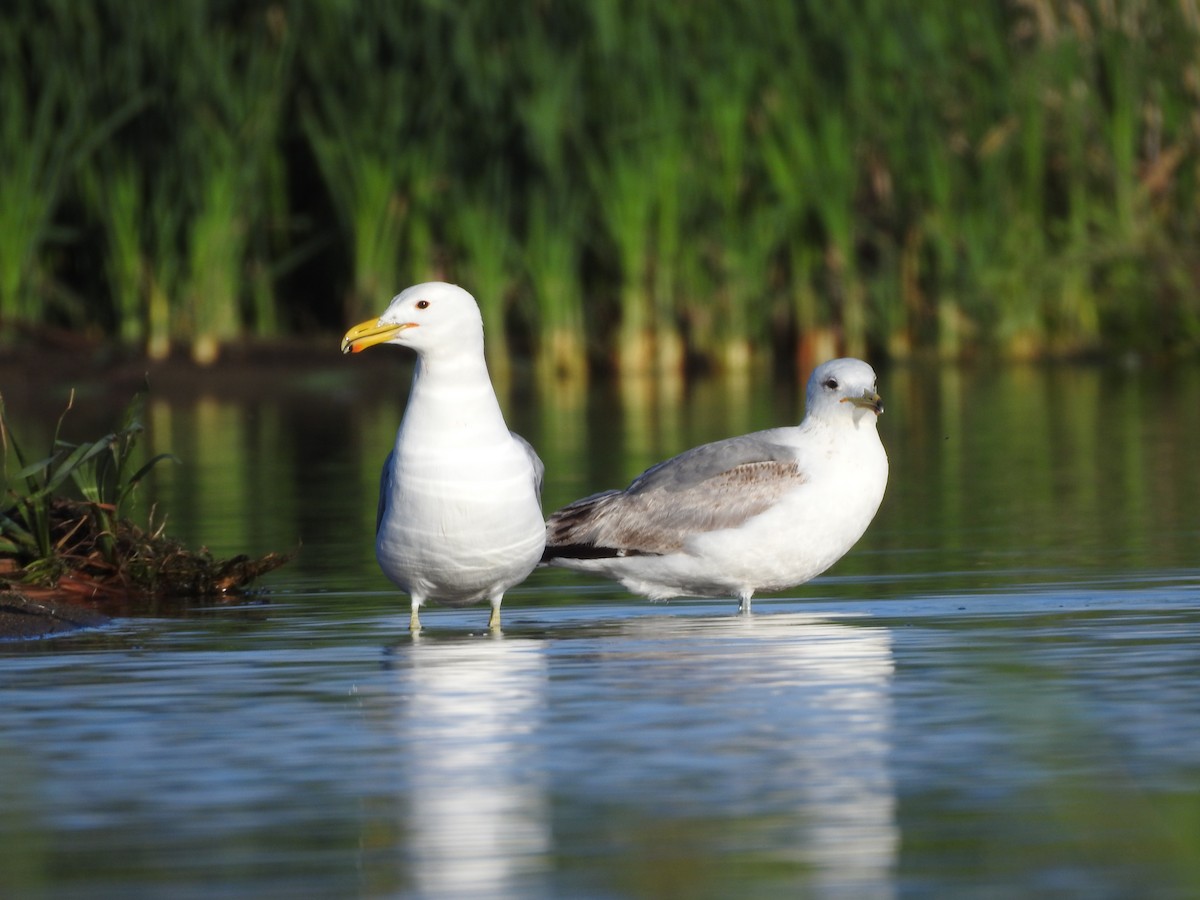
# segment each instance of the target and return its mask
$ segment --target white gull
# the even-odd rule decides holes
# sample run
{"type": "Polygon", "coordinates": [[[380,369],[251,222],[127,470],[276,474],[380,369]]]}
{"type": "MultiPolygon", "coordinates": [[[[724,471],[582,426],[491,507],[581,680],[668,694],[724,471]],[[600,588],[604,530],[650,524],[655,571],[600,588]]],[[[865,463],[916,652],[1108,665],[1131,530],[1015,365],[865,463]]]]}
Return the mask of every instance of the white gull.
{"type": "Polygon", "coordinates": [[[483,325],[477,303],[467,291],[450,284],[433,282],[412,286],[396,296],[382,315],[355,326],[343,336],[342,352],[357,352],[383,342],[408,347],[418,353],[409,398],[392,450],[382,467],[375,552],[383,572],[411,597],[410,629],[419,630],[418,608],[429,601],[457,607],[487,600],[491,606],[490,628],[499,628],[503,593],[526,577],[537,564],[543,551],[546,530],[539,500],[544,466],[531,446],[506,425],[485,365],[483,325]]]}
{"type": "Polygon", "coordinates": [[[748,613],[754,592],[781,590],[808,581],[833,565],[859,540],[879,509],[888,477],[888,460],[877,431],[877,420],[883,409],[873,369],[860,359],[844,358],[822,363],[808,380],[805,417],[799,425],[766,430],[693,448],[642,473],[624,490],[609,490],[575,501],[550,515],[543,562],[615,579],[632,591],[655,600],[681,596],[733,596],[748,613]]]}

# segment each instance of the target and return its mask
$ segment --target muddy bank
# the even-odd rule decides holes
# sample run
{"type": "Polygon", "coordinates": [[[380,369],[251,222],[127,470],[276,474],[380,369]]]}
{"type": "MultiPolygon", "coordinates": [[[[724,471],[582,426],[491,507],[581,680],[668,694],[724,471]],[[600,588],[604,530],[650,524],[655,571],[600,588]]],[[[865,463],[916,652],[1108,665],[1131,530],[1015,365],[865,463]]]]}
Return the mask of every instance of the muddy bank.
{"type": "Polygon", "coordinates": [[[112,395],[117,402],[123,402],[149,382],[151,396],[182,398],[207,395],[249,397],[309,391],[315,383],[331,377],[353,383],[379,384],[381,378],[403,381],[402,368],[412,363],[407,353],[346,356],[340,352],[339,336],[324,337],[265,342],[247,342],[223,348],[220,358],[208,365],[199,365],[179,351],[164,360],[150,360],[134,352],[79,339],[40,339],[0,347],[0,390],[10,405],[38,409],[57,415],[66,390],[73,388],[84,394],[112,395]]]}
{"type": "Polygon", "coordinates": [[[0,641],[25,640],[50,637],[70,633],[80,629],[100,627],[110,623],[112,618],[97,611],[73,603],[51,598],[33,598],[14,590],[0,591],[0,641]]]}

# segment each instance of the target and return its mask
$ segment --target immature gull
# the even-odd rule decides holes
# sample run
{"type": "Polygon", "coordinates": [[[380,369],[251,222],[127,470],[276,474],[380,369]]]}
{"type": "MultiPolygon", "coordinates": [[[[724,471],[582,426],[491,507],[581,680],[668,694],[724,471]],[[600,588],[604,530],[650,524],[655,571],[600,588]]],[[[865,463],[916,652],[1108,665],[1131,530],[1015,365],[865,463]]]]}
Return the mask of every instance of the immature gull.
{"type": "Polygon", "coordinates": [[[875,425],[883,407],[872,368],[860,359],[842,358],[819,365],[808,381],[806,414],[800,425],[766,430],[697,447],[646,470],[624,490],[608,490],[576,501],[550,515],[543,562],[604,575],[653,600],[681,596],[736,596],[748,613],[754,592],[779,590],[811,580],[841,558],[863,534],[881,504],[889,465],[875,425]]]}
{"type": "Polygon", "coordinates": [[[522,581],[540,561],[546,530],[539,502],[544,466],[530,444],[507,428],[486,368],[482,320],[473,296],[455,285],[433,282],[412,286],[396,296],[382,315],[349,329],[342,341],[342,352],[358,352],[376,344],[389,343],[412,348],[418,354],[409,397],[394,447],[382,467],[375,553],[383,572],[411,597],[410,629],[419,630],[418,609],[426,600],[459,607],[486,600],[491,604],[490,628],[499,628],[502,597],[508,588],[522,581]]]}

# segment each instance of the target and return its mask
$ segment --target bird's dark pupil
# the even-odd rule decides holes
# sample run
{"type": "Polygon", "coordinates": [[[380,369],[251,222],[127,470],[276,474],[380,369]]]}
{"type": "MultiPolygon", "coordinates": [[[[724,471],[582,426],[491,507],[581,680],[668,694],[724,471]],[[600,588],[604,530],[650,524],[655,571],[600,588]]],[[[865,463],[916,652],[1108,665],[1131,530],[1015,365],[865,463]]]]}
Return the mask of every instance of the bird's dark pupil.
{"type": "Polygon", "coordinates": [[[836,390],[838,386],[838,382],[834,379],[831,378],[824,383],[826,387],[832,390],[836,390]]]}
{"type": "Polygon", "coordinates": [[[425,309],[429,306],[429,302],[426,300],[421,300],[416,303],[417,308],[421,309],[425,309]]]}

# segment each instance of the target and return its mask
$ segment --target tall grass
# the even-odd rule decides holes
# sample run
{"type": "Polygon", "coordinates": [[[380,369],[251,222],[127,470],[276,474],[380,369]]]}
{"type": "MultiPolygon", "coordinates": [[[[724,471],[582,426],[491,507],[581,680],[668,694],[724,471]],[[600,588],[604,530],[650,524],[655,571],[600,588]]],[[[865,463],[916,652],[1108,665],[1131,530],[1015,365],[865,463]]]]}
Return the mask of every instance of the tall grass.
{"type": "Polygon", "coordinates": [[[240,195],[236,172],[236,163],[228,146],[215,154],[220,163],[202,178],[196,213],[190,224],[188,239],[187,275],[180,298],[191,323],[191,353],[198,363],[211,363],[218,357],[221,344],[237,336],[241,331],[239,304],[244,273],[241,267],[246,239],[245,224],[240,217],[240,195]]]}
{"type": "Polygon", "coordinates": [[[244,5],[14,0],[0,35],[0,315],[6,323],[84,325],[161,354],[174,343],[207,360],[223,342],[299,328],[339,330],[415,280],[453,276],[482,301],[493,365],[531,347],[546,377],[569,377],[586,331],[590,360],[628,373],[681,371],[685,358],[736,370],[776,352],[805,366],[828,353],[1038,356],[1129,350],[1193,352],[1200,347],[1200,124],[1199,17],[1192,2],[967,4],[938,0],[906,8],[886,2],[766,4],[743,0],[648,4],[586,0],[557,4],[336,3],[300,0],[244,5]]]}
{"type": "Polygon", "coordinates": [[[398,16],[373,16],[355,5],[313,5],[305,24],[323,33],[324,39],[305,46],[301,56],[303,78],[299,99],[305,139],[312,150],[337,217],[340,243],[348,249],[351,272],[349,288],[343,300],[343,316],[353,322],[386,305],[387,300],[408,284],[435,274],[432,253],[432,212],[427,203],[442,139],[436,132],[423,134],[418,124],[421,106],[415,94],[414,72],[406,67],[406,51],[421,37],[398,16]]]}
{"type": "Polygon", "coordinates": [[[479,304],[484,325],[488,367],[494,382],[502,387],[511,383],[512,369],[507,322],[509,302],[520,275],[517,246],[510,229],[512,202],[509,191],[500,176],[488,181],[488,191],[479,194],[463,191],[456,198],[453,222],[460,262],[451,274],[470,289],[479,304]]]}
{"type": "Polygon", "coordinates": [[[709,261],[715,302],[713,319],[708,323],[712,333],[707,336],[712,354],[727,372],[739,373],[747,370],[751,357],[751,327],[760,298],[755,296],[755,277],[752,260],[748,252],[755,242],[749,232],[747,219],[759,210],[742,211],[749,186],[747,170],[750,160],[748,127],[753,101],[752,86],[753,70],[750,60],[730,60],[730,82],[707,80],[703,82],[701,103],[706,112],[707,162],[710,176],[703,188],[707,198],[705,216],[710,226],[701,232],[707,233],[709,261]]]}
{"type": "Polygon", "coordinates": [[[178,327],[175,309],[178,305],[176,298],[186,265],[186,258],[176,251],[178,235],[182,233],[187,215],[172,202],[172,194],[160,186],[148,199],[143,214],[146,246],[145,283],[146,329],[146,353],[151,360],[162,360],[170,355],[173,337],[178,327]]]}
{"type": "Polygon", "coordinates": [[[141,225],[144,212],[144,192],[139,174],[127,163],[101,176],[95,168],[85,175],[85,196],[98,214],[105,237],[104,267],[116,321],[116,338],[126,347],[137,347],[144,343],[148,324],[143,311],[146,262],[141,242],[141,225]]]}
{"type": "Polygon", "coordinates": [[[30,288],[32,270],[38,259],[39,245],[44,242],[56,191],[58,161],[53,149],[45,146],[44,128],[28,120],[28,111],[13,103],[11,91],[6,106],[4,141],[8,149],[20,146],[32,131],[33,136],[23,154],[5,153],[0,163],[8,174],[0,184],[0,268],[0,310],[6,323],[13,325],[38,320],[38,309],[30,288]]]}
{"type": "Polygon", "coordinates": [[[245,333],[249,322],[258,333],[270,333],[274,312],[254,302],[254,278],[268,263],[252,266],[252,250],[265,251],[263,235],[269,235],[280,198],[271,189],[272,172],[277,166],[279,132],[288,74],[296,36],[269,8],[265,15],[251,18],[237,32],[208,34],[205,21],[185,20],[185,39],[192,43],[188,76],[180,80],[182,98],[198,120],[185,133],[184,151],[192,164],[191,216],[186,235],[187,265],[179,299],[191,332],[186,336],[194,359],[205,364],[214,361],[222,345],[245,333]]]}
{"type": "MultiPolygon", "coordinates": [[[[271,240],[278,231],[282,198],[275,173],[282,171],[278,136],[293,44],[288,28],[271,13],[246,16],[235,29],[214,21],[204,4],[173,4],[153,14],[114,19],[123,3],[85,5],[79,11],[71,50],[84,60],[91,105],[103,111],[131,97],[136,105],[90,159],[90,168],[79,181],[81,198],[104,237],[104,269],[118,337],[126,344],[144,343],[150,357],[165,357],[173,344],[183,344],[199,362],[213,362],[221,346],[250,332],[272,334],[276,329],[275,297],[264,303],[254,277],[280,264],[271,240]]],[[[74,8],[62,3],[60,13],[70,16],[74,8]]]]}
{"type": "Polygon", "coordinates": [[[650,187],[655,172],[645,153],[626,153],[619,148],[614,152],[615,162],[604,165],[599,158],[593,158],[589,173],[598,202],[598,209],[615,246],[620,279],[618,302],[619,324],[614,355],[617,370],[626,375],[644,375],[655,369],[656,307],[651,301],[650,262],[652,256],[656,198],[650,187]]]}
{"type": "MultiPolygon", "coordinates": [[[[24,42],[20,28],[0,28],[0,147],[0,321],[10,326],[35,325],[45,314],[33,285],[40,266],[44,266],[57,208],[81,141],[86,113],[68,70],[56,66],[42,73],[35,64],[39,57],[54,50],[43,35],[24,42]]],[[[24,16],[16,21],[29,22],[24,16]]]]}
{"type": "Polygon", "coordinates": [[[588,351],[584,319],[582,289],[578,272],[578,244],[582,221],[579,206],[569,199],[545,192],[530,198],[529,219],[522,249],[530,295],[536,308],[537,331],[536,364],[540,379],[545,382],[562,381],[575,386],[587,381],[588,351]]]}

